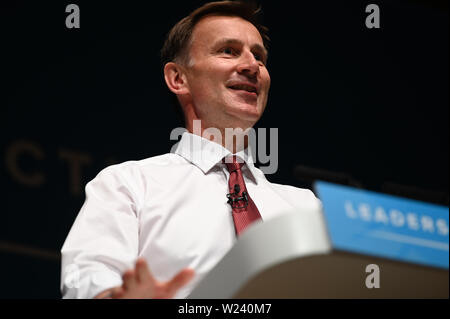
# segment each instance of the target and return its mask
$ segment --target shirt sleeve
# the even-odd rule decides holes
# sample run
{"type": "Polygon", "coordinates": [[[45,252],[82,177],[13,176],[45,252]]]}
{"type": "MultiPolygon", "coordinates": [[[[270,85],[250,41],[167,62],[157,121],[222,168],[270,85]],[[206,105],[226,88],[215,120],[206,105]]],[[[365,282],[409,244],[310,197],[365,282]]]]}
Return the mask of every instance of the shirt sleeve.
{"type": "Polygon", "coordinates": [[[138,207],[136,194],[121,174],[117,165],[107,168],[101,172],[90,182],[86,186],[86,199],[71,229],[61,250],[62,261],[61,274],[61,291],[64,298],[92,298],[105,290],[122,284],[121,274],[126,270],[133,267],[139,251],[138,236],[139,226],[137,213],[138,207]]]}

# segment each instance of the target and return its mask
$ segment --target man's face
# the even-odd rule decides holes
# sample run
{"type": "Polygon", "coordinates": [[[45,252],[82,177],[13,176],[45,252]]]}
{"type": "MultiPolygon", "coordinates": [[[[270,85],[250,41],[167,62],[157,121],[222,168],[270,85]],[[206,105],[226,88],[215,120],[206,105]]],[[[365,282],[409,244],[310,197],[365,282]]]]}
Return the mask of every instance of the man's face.
{"type": "Polygon", "coordinates": [[[252,126],[259,120],[266,106],[270,84],[270,77],[265,65],[267,56],[261,36],[256,27],[249,22],[239,17],[215,16],[208,16],[199,21],[193,31],[190,53],[191,64],[187,69],[187,78],[189,90],[196,114],[202,121],[206,127],[229,128],[240,127],[244,129],[252,126]]]}

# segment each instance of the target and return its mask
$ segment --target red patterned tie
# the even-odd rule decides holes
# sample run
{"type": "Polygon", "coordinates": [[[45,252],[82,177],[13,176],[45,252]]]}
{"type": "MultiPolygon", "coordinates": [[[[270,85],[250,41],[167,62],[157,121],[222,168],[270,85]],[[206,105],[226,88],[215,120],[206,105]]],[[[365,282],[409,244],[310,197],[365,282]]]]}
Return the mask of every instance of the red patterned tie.
{"type": "Polygon", "coordinates": [[[230,172],[229,183],[230,194],[227,194],[228,202],[232,207],[232,214],[235,226],[236,233],[238,236],[253,222],[257,220],[261,220],[261,216],[256,206],[250,197],[246,188],[241,169],[245,163],[238,163],[235,155],[232,158],[232,163],[227,163],[231,159],[223,160],[230,172]]]}

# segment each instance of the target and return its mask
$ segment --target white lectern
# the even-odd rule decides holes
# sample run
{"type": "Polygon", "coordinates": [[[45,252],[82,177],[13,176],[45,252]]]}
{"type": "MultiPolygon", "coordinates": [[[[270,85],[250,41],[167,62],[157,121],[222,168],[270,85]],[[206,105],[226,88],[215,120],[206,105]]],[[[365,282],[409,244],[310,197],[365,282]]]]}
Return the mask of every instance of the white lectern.
{"type": "Polygon", "coordinates": [[[449,298],[449,281],[448,270],[401,262],[382,258],[335,250],[328,236],[326,226],[321,211],[307,211],[287,213],[277,218],[253,225],[246,231],[222,260],[203,279],[192,292],[189,298],[449,298]],[[375,264],[379,266],[379,288],[367,288],[365,279],[371,274],[366,272],[366,265],[375,264]]]}

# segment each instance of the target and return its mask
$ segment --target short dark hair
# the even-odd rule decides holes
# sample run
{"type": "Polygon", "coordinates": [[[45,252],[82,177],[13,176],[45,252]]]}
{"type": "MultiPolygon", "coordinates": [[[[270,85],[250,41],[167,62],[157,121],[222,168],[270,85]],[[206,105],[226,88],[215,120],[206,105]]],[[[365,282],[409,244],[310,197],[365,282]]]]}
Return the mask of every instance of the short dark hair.
{"type": "Polygon", "coordinates": [[[269,43],[268,28],[261,24],[261,7],[258,7],[254,1],[245,1],[219,1],[207,3],[201,7],[195,10],[189,15],[181,20],[169,31],[164,44],[161,50],[161,61],[163,66],[169,62],[187,62],[189,57],[189,46],[191,39],[193,30],[196,24],[203,18],[210,15],[225,16],[236,16],[248,21],[256,27],[262,37],[265,48],[268,49],[269,43]]]}

